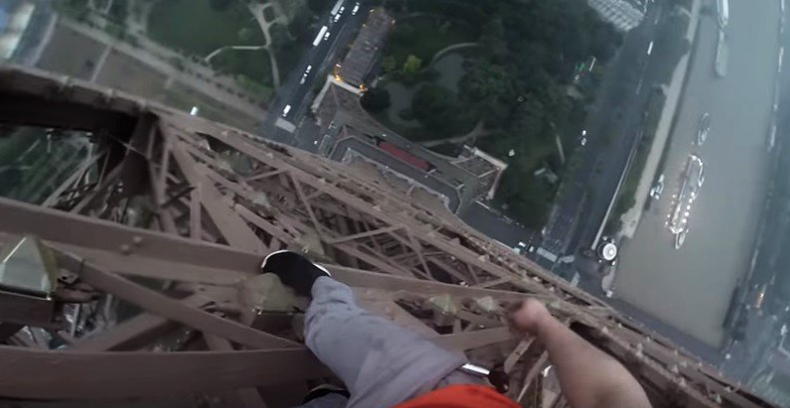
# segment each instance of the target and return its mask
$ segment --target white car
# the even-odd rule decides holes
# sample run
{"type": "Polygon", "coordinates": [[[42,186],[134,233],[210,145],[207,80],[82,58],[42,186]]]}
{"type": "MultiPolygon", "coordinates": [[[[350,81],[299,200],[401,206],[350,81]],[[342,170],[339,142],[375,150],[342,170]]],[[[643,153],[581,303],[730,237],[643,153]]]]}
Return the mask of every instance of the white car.
{"type": "Polygon", "coordinates": [[[330,32],[326,32],[324,36],[324,41],[327,41],[330,37],[331,33],[330,32]]]}
{"type": "Polygon", "coordinates": [[[358,12],[360,7],[360,3],[357,2],[352,10],[352,15],[356,15],[358,12]]]}
{"type": "Polygon", "coordinates": [[[285,106],[282,113],[282,117],[287,117],[287,116],[291,109],[291,105],[289,104],[285,106]]]}
{"type": "Polygon", "coordinates": [[[306,81],[308,75],[311,71],[312,67],[311,65],[308,65],[300,80],[300,84],[304,84],[306,81]]]}
{"type": "Polygon", "coordinates": [[[697,145],[701,147],[706,140],[710,130],[710,125],[711,119],[710,114],[706,112],[702,116],[700,120],[697,136],[697,145]]]}

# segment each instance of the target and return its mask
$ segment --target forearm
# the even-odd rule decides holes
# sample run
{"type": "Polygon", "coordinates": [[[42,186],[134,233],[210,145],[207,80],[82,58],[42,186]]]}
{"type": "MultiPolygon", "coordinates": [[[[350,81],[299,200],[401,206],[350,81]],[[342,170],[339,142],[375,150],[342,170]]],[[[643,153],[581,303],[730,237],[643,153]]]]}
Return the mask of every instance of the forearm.
{"type": "Polygon", "coordinates": [[[604,407],[617,408],[622,404],[632,408],[650,407],[650,405],[640,385],[621,364],[586,341],[555,319],[551,318],[546,320],[541,325],[537,335],[546,348],[550,359],[557,371],[557,375],[566,398],[573,408],[600,408],[604,407]]]}

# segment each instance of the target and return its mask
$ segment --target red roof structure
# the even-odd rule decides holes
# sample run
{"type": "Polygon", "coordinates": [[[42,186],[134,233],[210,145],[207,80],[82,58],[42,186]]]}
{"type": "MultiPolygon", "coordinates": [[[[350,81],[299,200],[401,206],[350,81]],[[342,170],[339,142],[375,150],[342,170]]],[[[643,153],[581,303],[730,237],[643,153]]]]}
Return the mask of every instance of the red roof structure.
{"type": "Polygon", "coordinates": [[[423,171],[429,171],[432,167],[428,162],[417,157],[403,150],[388,142],[380,142],[378,145],[379,148],[392,155],[404,162],[423,171]]]}

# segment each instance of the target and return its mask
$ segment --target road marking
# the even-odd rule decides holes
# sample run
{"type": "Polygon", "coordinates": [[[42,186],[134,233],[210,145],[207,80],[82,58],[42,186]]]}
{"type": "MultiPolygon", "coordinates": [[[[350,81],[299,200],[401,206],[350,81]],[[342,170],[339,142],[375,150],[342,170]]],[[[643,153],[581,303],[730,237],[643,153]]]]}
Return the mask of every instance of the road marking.
{"type": "Polygon", "coordinates": [[[778,68],[777,72],[781,73],[782,71],[783,60],[784,52],[784,48],[782,45],[780,48],[778,64],[778,68]]]}
{"type": "Polygon", "coordinates": [[[647,51],[647,55],[651,55],[653,49],[654,43],[654,41],[651,41],[649,44],[647,51]]]}

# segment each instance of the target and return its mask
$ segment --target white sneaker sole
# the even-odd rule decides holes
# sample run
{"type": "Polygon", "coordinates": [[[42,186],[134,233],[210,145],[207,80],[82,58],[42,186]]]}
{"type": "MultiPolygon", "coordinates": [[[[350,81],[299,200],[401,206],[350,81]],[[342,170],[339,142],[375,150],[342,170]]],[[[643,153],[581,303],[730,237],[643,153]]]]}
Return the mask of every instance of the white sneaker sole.
{"type": "MultiPolygon", "coordinates": [[[[292,252],[294,251],[286,250],[279,250],[271,253],[266,256],[263,260],[260,266],[260,270],[263,271],[263,269],[267,262],[269,258],[273,255],[283,253],[292,252]]],[[[311,262],[314,266],[326,273],[327,275],[331,277],[332,276],[330,272],[323,266],[319,264],[311,262]]]]}

